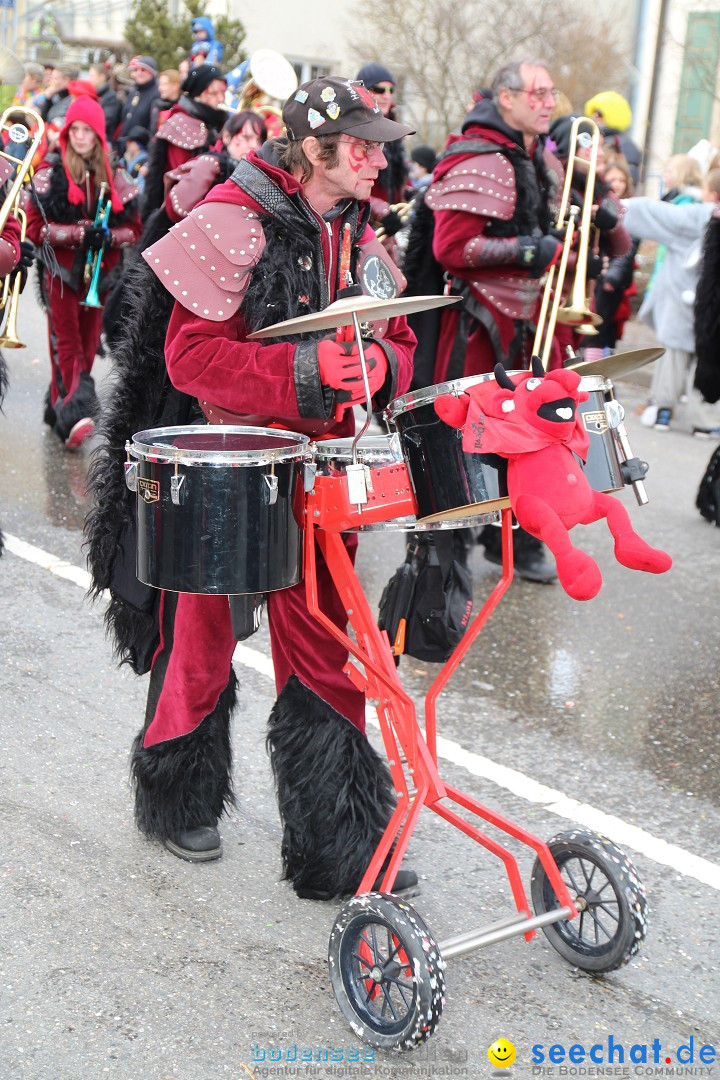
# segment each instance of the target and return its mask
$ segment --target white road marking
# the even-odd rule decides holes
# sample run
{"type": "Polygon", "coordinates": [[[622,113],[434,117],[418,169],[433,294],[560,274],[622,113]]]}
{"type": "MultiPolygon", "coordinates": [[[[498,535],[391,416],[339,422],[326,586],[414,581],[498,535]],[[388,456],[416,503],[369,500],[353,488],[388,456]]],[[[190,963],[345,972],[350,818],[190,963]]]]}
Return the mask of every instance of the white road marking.
{"type": "MultiPolygon", "coordinates": [[[[655,862],[720,891],[720,866],[651,834],[614,815],[608,814],[586,803],[581,803],[515,770],[467,750],[455,741],[439,736],[437,740],[438,758],[458,766],[472,775],[488,781],[520,798],[543,807],[547,812],[601,833],[655,862]]],[[[7,551],[87,590],[92,582],[86,571],[16,537],[5,534],[5,545],[7,551]]],[[[273,662],[270,657],[242,643],[237,643],[233,658],[238,665],[255,671],[269,680],[274,678],[273,662]]],[[[368,706],[367,720],[378,727],[375,710],[368,706]]]]}

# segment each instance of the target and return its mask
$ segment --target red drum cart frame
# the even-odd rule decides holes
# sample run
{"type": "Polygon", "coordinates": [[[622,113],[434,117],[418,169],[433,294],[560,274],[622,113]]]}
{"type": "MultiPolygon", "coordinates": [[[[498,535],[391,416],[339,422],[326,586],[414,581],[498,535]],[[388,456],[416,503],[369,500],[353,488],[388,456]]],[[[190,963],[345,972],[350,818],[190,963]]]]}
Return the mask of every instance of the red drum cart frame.
{"type": "Polygon", "coordinates": [[[641,882],[625,854],[604,838],[576,830],[546,842],[447,783],[440,777],[436,745],[438,699],[513,580],[511,509],[502,509],[503,574],[430,688],[424,703],[425,734],[419,725],[415,705],[402,686],[386,632],[380,631],[340,535],[344,530],[415,514],[417,509],[407,471],[400,465],[371,471],[367,504],[353,504],[347,476],[315,476],[313,489],[307,493],[304,565],[308,604],[315,617],[349,650],[346,674],[375,706],[397,796],[397,807],[354,898],[345,904],[335,922],[329,945],[330,974],[339,1006],[358,1036],[377,1048],[403,1050],[418,1046],[435,1030],[444,1002],[444,964],[448,959],[519,934],[530,940],[541,927],[555,947],[573,964],[598,973],[621,966],[637,951],[646,933],[647,906],[641,882]],[[392,885],[423,807],[431,810],[502,861],[508,878],[515,911],[483,929],[460,932],[438,944],[410,903],[391,894],[392,885]],[[346,610],[354,639],[341,631],[318,607],[315,543],[327,563],[346,610]],[[528,848],[535,853],[532,886],[533,913],[515,856],[505,846],[457,813],[455,805],[528,848]],[[389,857],[379,893],[368,893],[389,857]]]}

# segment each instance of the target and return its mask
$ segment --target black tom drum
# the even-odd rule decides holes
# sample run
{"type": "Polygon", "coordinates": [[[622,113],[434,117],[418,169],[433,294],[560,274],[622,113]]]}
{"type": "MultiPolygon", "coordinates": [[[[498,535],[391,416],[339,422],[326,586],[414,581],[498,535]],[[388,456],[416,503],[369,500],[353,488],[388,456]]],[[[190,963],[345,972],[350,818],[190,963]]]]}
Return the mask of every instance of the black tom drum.
{"type": "Polygon", "coordinates": [[[214,594],[266,593],[296,585],[302,578],[303,510],[304,495],[303,472],[309,438],[294,432],[262,428],[201,425],[152,429],[135,434],[127,445],[126,483],[137,492],[137,577],[152,587],[180,592],[214,594]]]}

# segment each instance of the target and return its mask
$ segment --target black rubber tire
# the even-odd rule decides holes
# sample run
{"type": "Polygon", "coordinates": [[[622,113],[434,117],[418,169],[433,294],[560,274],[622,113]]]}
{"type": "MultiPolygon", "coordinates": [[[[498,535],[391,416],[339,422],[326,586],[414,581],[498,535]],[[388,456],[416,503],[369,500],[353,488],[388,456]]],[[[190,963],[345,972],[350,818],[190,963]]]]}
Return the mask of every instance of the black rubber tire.
{"type": "Polygon", "coordinates": [[[386,1050],[411,1050],[425,1042],[433,1033],[439,1021],[444,1003],[444,964],[437,945],[421,918],[407,902],[391,894],[371,893],[353,898],[344,905],[337,917],[330,937],[328,958],[331,981],[340,1009],[357,1036],[375,1048],[386,1050]]]}
{"type": "MultiPolygon", "coordinates": [[[[636,954],[646,937],[648,920],[648,906],[644,888],[633,864],[625,853],[608,839],[598,834],[577,830],[572,830],[553,837],[548,845],[571,895],[585,900],[587,907],[575,919],[561,921],[543,928],[543,932],[556,950],[572,964],[588,972],[603,973],[622,967],[636,954]]],[[[543,914],[560,906],[541,862],[536,858],[531,877],[531,895],[536,914],[543,914]]]]}

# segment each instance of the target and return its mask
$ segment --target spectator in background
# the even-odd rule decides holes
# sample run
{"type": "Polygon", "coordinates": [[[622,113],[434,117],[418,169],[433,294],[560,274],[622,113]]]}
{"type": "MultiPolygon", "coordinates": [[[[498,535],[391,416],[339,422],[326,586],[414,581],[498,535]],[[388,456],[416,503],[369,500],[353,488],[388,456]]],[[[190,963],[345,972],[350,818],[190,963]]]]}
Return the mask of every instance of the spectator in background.
{"type": "MultiPolygon", "coordinates": [[[[381,226],[390,242],[385,244],[387,249],[394,258],[394,246],[392,238],[402,226],[402,219],[393,206],[404,201],[404,195],[407,182],[407,167],[401,139],[385,145],[384,152],[387,164],[380,172],[373,186],[370,198],[371,214],[370,224],[375,229],[381,226]]],[[[372,94],[383,116],[395,121],[395,97],[396,79],[386,68],[375,61],[362,66],[356,77],[372,94]]]]}
{"type": "MultiPolygon", "coordinates": [[[[664,256],[639,312],[639,318],[653,329],[666,352],[655,364],[650,391],[651,402],[642,417],[643,423],[660,431],[669,431],[675,408],[692,383],[695,360],[693,307],[699,274],[699,260],[702,236],[713,211],[720,198],[720,170],[712,170],[706,178],[701,193],[701,201],[670,202],[637,197],[625,201],[625,226],[634,238],[651,240],[664,246],[664,256]]],[[[702,434],[720,424],[706,413],[710,406],[703,407],[695,390],[696,400],[690,399],[689,411],[692,428],[702,434]]]]}
{"type": "MultiPolygon", "coordinates": [[[[631,249],[627,254],[613,260],[598,281],[595,310],[603,316],[603,323],[594,342],[585,346],[584,359],[590,361],[613,352],[623,335],[624,327],[631,315],[630,300],[637,292],[634,281],[635,260],[639,244],[639,240],[633,239],[631,249]]],[[[629,166],[622,155],[615,155],[610,160],[604,171],[604,180],[618,200],[633,197],[635,191],[629,166]]]]}
{"type": "Polygon", "coordinates": [[[132,127],[127,136],[125,146],[125,153],[120,163],[126,170],[138,188],[140,195],[144,192],[145,180],[145,165],[148,159],[148,145],[152,136],[148,130],[139,126],[132,127]]]}
{"type": "Polygon", "coordinates": [[[122,115],[121,126],[117,141],[119,153],[124,153],[124,145],[127,134],[132,127],[139,126],[150,130],[151,114],[151,107],[158,95],[157,62],[150,56],[138,56],[130,61],[129,70],[135,85],[135,93],[129,94],[122,115]]]}
{"type": "Polygon", "coordinates": [[[184,58],[179,61],[178,66],[178,71],[181,78],[181,83],[186,78],[189,73],[191,67],[190,62],[188,58],[184,58]]]}
{"type": "Polygon", "coordinates": [[[170,111],[180,98],[182,78],[178,69],[166,69],[158,75],[157,81],[159,96],[152,104],[149,130],[152,136],[168,116],[170,111]]]}
{"type": "Polygon", "coordinates": [[[107,64],[101,63],[94,63],[89,66],[88,80],[93,86],[99,102],[105,115],[106,127],[106,137],[108,142],[112,143],[119,127],[121,118],[122,107],[117,94],[110,84],[111,67],[107,64]]]}
{"type": "Polygon", "coordinates": [[[583,114],[596,121],[607,144],[623,155],[628,164],[634,184],[638,184],[640,167],[642,159],[642,151],[627,133],[632,121],[632,113],[629,103],[616,91],[605,91],[597,94],[585,103],[583,114]]]}
{"type": "Polygon", "coordinates": [[[71,100],[68,84],[71,80],[77,79],[79,75],[78,69],[73,65],[65,63],[60,63],[53,67],[46,90],[46,102],[42,115],[47,125],[55,123],[61,127],[71,100]]]}
{"type": "Polygon", "coordinates": [[[432,181],[432,174],[436,161],[436,152],[431,146],[420,145],[412,150],[408,167],[408,173],[411,185],[411,194],[423,193],[432,181]]]}
{"type": "Polygon", "coordinates": [[[130,73],[129,67],[120,63],[118,63],[113,66],[110,78],[110,85],[117,95],[119,101],[121,106],[121,116],[129,95],[129,91],[134,89],[135,84],[130,73]]]}
{"type": "Polygon", "coordinates": [[[45,104],[46,99],[43,89],[43,82],[45,71],[42,65],[31,62],[24,65],[25,69],[25,74],[13,98],[12,105],[26,105],[35,109],[41,109],[45,104]]]}
{"type": "Polygon", "coordinates": [[[218,107],[224,103],[226,87],[225,79],[220,69],[214,65],[206,64],[191,70],[182,86],[182,94],[178,102],[173,105],[167,118],[159,128],[151,145],[142,209],[143,221],[164,202],[164,174],[215,146],[227,117],[227,112],[218,107]]]}
{"type": "Polygon", "coordinates": [[[210,46],[208,42],[204,41],[194,41],[191,47],[189,55],[189,59],[191,67],[199,66],[207,62],[207,57],[210,51],[210,46]]]}
{"type": "Polygon", "coordinates": [[[202,43],[207,45],[204,62],[220,66],[223,57],[224,45],[215,38],[213,24],[209,18],[204,16],[193,19],[191,29],[194,39],[193,44],[202,43]]]}

